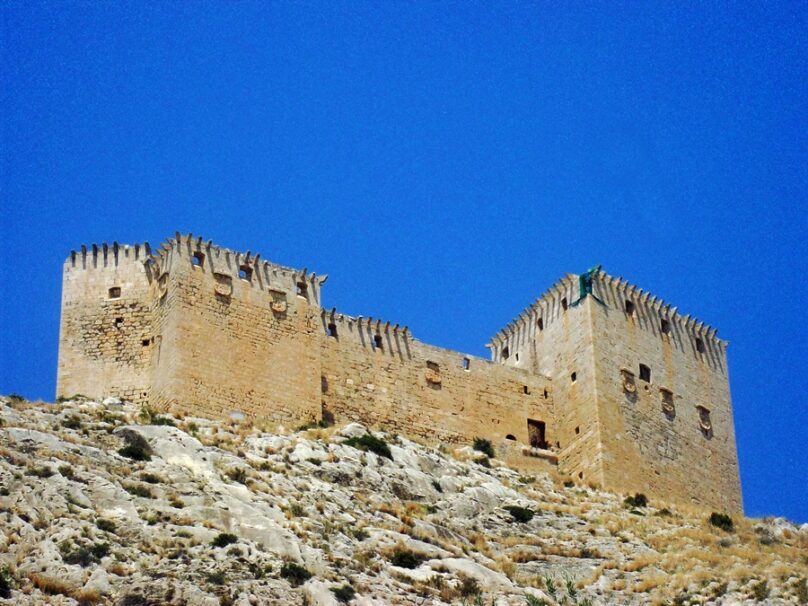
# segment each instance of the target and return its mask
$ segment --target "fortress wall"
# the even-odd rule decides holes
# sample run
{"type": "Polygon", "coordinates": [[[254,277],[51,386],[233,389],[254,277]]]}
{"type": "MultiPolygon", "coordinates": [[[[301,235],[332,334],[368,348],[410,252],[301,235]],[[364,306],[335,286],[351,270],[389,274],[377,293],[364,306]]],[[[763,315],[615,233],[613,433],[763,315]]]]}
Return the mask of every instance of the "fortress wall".
{"type": "Polygon", "coordinates": [[[322,341],[322,400],[324,410],[338,421],[358,420],[371,426],[418,436],[433,441],[452,443],[469,443],[476,435],[498,441],[510,435],[527,444],[527,418],[547,418],[553,413],[552,396],[547,379],[452,351],[430,346],[413,339],[407,331],[373,320],[334,316],[324,313],[321,321],[325,335],[330,322],[336,326],[338,336],[325,336],[322,341]],[[382,337],[382,347],[374,347],[376,333],[382,337]],[[468,360],[468,369],[464,368],[463,359],[468,360]]]}
{"type": "Polygon", "coordinates": [[[151,361],[151,319],[148,296],[149,285],[143,264],[148,245],[123,246],[113,243],[73,251],[64,263],[57,386],[57,397],[68,397],[79,394],[94,398],[116,395],[135,402],[145,401],[148,397],[151,361]]]}
{"type": "Polygon", "coordinates": [[[263,264],[253,258],[251,264],[242,256],[223,249],[207,249],[199,265],[193,265],[193,249],[188,238],[171,243],[167,293],[164,302],[166,319],[160,355],[170,365],[165,372],[159,406],[196,415],[225,418],[234,413],[281,420],[317,419],[320,413],[319,350],[313,309],[305,298],[296,294],[296,277],[293,273],[263,264]],[[248,263],[252,270],[247,278],[239,277],[239,269],[248,263]]]}
{"type": "Polygon", "coordinates": [[[741,498],[724,342],[714,337],[716,332],[687,317],[683,318],[661,302],[621,280],[601,276],[596,278],[595,291],[609,307],[593,305],[596,364],[606,487],[621,492],[642,492],[665,499],[733,512],[742,511],[741,498]],[[697,405],[710,409],[711,431],[705,433],[700,426],[701,417],[697,405]],[[663,389],[671,390],[674,412],[668,415],[663,409],[663,389]],[[639,366],[642,362],[651,369],[651,382],[641,380],[639,366]],[[634,390],[625,387],[629,371],[633,374],[634,390]],[[670,322],[667,334],[660,329],[663,316],[670,322]],[[627,299],[634,303],[633,314],[625,312],[627,299]],[[702,339],[704,353],[697,351],[696,339],[702,339]]]}

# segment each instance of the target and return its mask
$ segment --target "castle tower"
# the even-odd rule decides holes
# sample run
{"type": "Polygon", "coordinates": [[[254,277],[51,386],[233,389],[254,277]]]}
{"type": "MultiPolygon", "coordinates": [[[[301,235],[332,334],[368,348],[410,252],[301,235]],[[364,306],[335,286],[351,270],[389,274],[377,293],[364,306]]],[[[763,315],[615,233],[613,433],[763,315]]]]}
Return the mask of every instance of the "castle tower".
{"type": "Polygon", "coordinates": [[[615,279],[596,269],[581,276],[567,275],[490,341],[492,360],[548,375],[553,379],[560,468],[579,480],[621,493],[640,492],[666,500],[735,512],[742,509],[739,477],[727,369],[726,342],[717,338],[715,330],[688,316],[680,316],[676,309],[621,279],[615,279]]]}

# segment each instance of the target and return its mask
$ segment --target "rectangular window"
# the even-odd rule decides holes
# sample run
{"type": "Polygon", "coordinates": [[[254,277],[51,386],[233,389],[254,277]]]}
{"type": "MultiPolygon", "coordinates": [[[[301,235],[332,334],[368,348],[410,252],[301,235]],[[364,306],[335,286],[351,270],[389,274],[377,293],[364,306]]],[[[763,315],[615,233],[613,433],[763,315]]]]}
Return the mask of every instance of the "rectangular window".
{"type": "Polygon", "coordinates": [[[537,324],[539,331],[543,331],[544,327],[543,320],[544,319],[540,317],[537,322],[537,324]]]}
{"type": "Polygon", "coordinates": [[[667,318],[662,318],[660,322],[660,330],[662,334],[670,334],[671,327],[670,326],[670,322],[667,318]]]}
{"type": "Polygon", "coordinates": [[[252,275],[252,268],[247,265],[241,265],[239,268],[239,278],[246,281],[251,281],[252,275]]]}
{"type": "Polygon", "coordinates": [[[696,349],[698,353],[704,353],[705,351],[705,346],[704,341],[700,338],[696,338],[696,349]]]}
{"type": "Polygon", "coordinates": [[[336,339],[338,336],[337,331],[337,327],[335,323],[329,323],[327,329],[327,334],[328,336],[336,339]]]}
{"type": "Polygon", "coordinates": [[[468,371],[470,368],[470,360],[467,356],[462,359],[461,365],[463,369],[463,370],[468,371]]]}
{"type": "Polygon", "coordinates": [[[373,348],[377,350],[382,351],[383,349],[383,340],[381,335],[375,335],[373,341],[373,348]]]}
{"type": "Polygon", "coordinates": [[[439,372],[440,368],[439,364],[435,362],[431,361],[427,361],[426,364],[427,368],[436,372],[439,372]]]}
{"type": "Polygon", "coordinates": [[[111,299],[116,299],[121,297],[121,287],[113,287],[108,290],[108,298],[111,299]]]}
{"type": "Polygon", "coordinates": [[[504,347],[501,352],[501,357],[503,361],[504,361],[508,360],[510,355],[509,353],[509,349],[508,347],[504,347]]]}
{"type": "Polygon", "coordinates": [[[643,364],[639,364],[639,376],[640,380],[651,383],[651,369],[647,366],[643,364]]]}
{"type": "Polygon", "coordinates": [[[302,281],[296,283],[296,292],[297,296],[303,297],[304,299],[308,300],[308,296],[307,287],[306,283],[302,281]]]}
{"type": "Polygon", "coordinates": [[[199,251],[193,253],[191,260],[193,267],[203,267],[205,255],[199,251]]]}
{"type": "Polygon", "coordinates": [[[635,304],[631,301],[626,299],[625,304],[625,312],[629,315],[633,315],[635,311],[635,304]]]}
{"type": "Polygon", "coordinates": [[[525,385],[523,387],[523,392],[525,395],[529,395],[530,393],[529,386],[525,385]]]}
{"type": "Polygon", "coordinates": [[[563,310],[565,310],[565,312],[568,308],[568,304],[566,296],[565,298],[562,298],[561,303],[563,310]]]}

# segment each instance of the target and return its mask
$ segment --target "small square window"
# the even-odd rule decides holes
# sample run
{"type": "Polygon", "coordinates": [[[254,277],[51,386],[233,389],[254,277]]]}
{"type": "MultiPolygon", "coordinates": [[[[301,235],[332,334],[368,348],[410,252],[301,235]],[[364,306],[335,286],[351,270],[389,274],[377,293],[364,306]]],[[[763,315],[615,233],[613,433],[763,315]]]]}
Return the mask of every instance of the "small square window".
{"type": "Polygon", "coordinates": [[[115,328],[120,330],[122,328],[123,324],[124,321],[122,317],[119,317],[115,318],[114,323],[115,328]]]}
{"type": "Polygon", "coordinates": [[[150,343],[150,340],[148,339],[143,339],[142,342],[142,346],[144,347],[148,347],[150,343]]]}
{"type": "Polygon", "coordinates": [[[200,252],[194,252],[191,258],[192,265],[195,267],[203,267],[205,255],[200,252]]]}
{"type": "Polygon", "coordinates": [[[625,303],[625,312],[629,315],[633,315],[635,311],[635,306],[634,302],[630,300],[626,300],[625,303]]]}
{"type": "Polygon", "coordinates": [[[462,369],[466,371],[470,370],[470,360],[468,357],[464,357],[461,363],[462,369]]]}
{"type": "Polygon", "coordinates": [[[113,287],[108,290],[108,295],[109,299],[117,299],[121,297],[121,287],[113,287]]]}
{"type": "Polygon", "coordinates": [[[338,336],[336,323],[329,323],[327,329],[327,334],[328,336],[336,339],[338,336]]]}
{"type": "Polygon", "coordinates": [[[704,341],[700,338],[696,338],[696,349],[698,353],[704,353],[705,351],[705,346],[704,341]]]}
{"type": "Polygon", "coordinates": [[[660,321],[660,330],[662,334],[670,334],[671,329],[670,322],[667,318],[662,318],[660,321]]]}
{"type": "Polygon", "coordinates": [[[378,334],[374,336],[373,343],[373,348],[377,350],[382,351],[383,349],[383,340],[382,336],[378,334]]]}
{"type": "Polygon", "coordinates": [[[252,268],[247,265],[241,265],[239,268],[239,278],[246,281],[251,281],[252,275],[252,268]]]}
{"type": "Polygon", "coordinates": [[[651,368],[644,364],[639,364],[639,377],[642,381],[651,383],[651,368]]]}

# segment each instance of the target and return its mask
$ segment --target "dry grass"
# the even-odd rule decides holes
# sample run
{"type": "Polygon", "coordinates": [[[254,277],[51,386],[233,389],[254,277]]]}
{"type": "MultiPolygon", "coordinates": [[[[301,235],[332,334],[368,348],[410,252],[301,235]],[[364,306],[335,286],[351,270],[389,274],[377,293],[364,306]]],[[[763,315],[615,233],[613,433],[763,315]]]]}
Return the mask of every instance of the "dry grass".
{"type": "Polygon", "coordinates": [[[37,574],[32,574],[28,577],[34,586],[34,587],[47,594],[52,595],[60,595],[71,596],[74,590],[72,586],[58,579],[37,574]]]}

